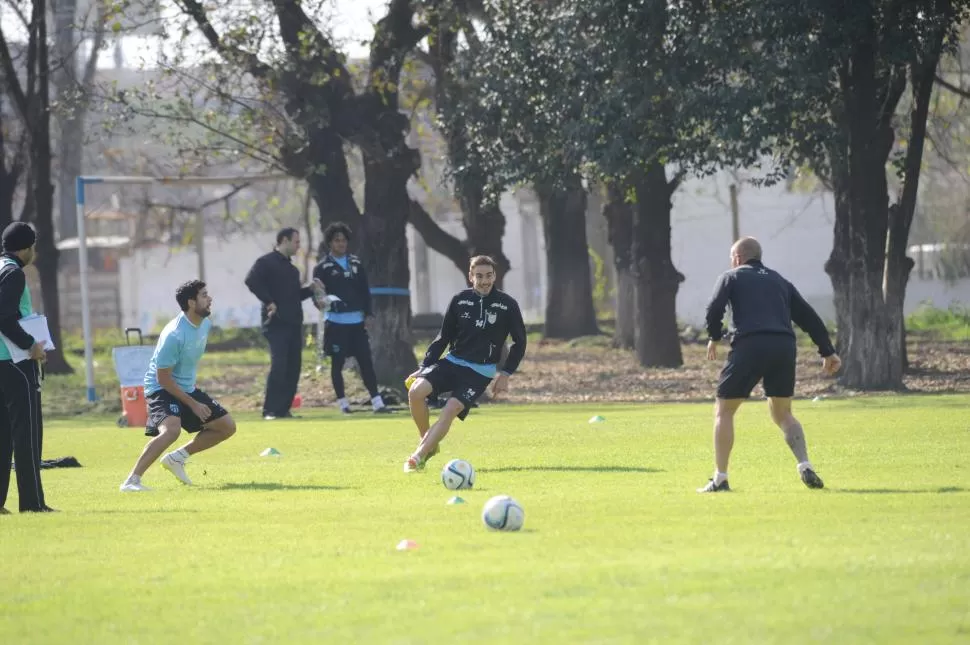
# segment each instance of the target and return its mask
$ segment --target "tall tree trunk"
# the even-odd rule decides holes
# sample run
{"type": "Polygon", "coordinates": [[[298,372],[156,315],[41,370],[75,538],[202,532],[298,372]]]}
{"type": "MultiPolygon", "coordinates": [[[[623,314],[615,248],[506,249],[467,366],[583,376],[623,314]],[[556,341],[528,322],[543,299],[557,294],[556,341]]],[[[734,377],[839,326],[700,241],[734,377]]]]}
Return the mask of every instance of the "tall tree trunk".
{"type": "Polygon", "coordinates": [[[406,186],[408,178],[413,169],[385,159],[367,159],[365,163],[366,187],[364,224],[360,247],[372,288],[394,288],[403,290],[402,294],[376,294],[372,296],[375,319],[371,328],[371,343],[378,382],[383,385],[400,388],[404,380],[416,367],[411,330],[411,309],[408,291],[410,278],[409,259],[406,231],[410,202],[406,186]]]}
{"type": "Polygon", "coordinates": [[[388,14],[378,25],[371,51],[371,66],[368,91],[356,102],[356,117],[364,126],[360,142],[365,170],[364,211],[360,243],[372,290],[375,319],[371,331],[375,370],[380,384],[401,390],[404,380],[417,366],[411,333],[410,274],[406,229],[411,207],[407,186],[409,180],[421,166],[420,153],[407,145],[408,118],[399,111],[398,85],[404,58],[420,38],[412,26],[413,8],[407,3],[392,3],[388,14]],[[400,293],[373,293],[375,288],[400,289],[400,293]]]}
{"type": "Polygon", "coordinates": [[[678,177],[668,183],[664,166],[658,162],[648,166],[636,183],[637,200],[632,239],[632,254],[637,280],[637,321],[636,350],[640,364],[645,367],[678,367],[684,364],[676,316],[676,296],[684,277],[674,266],[671,256],[671,220],[672,196],[681,181],[678,177]]]}
{"type": "MultiPolygon", "coordinates": [[[[501,288],[504,278],[512,266],[509,258],[504,254],[503,247],[506,219],[497,199],[486,199],[486,178],[483,173],[466,171],[455,177],[455,196],[459,202],[466,239],[462,242],[446,233],[429,218],[413,221],[415,227],[430,247],[449,258],[463,275],[467,275],[470,258],[476,255],[488,255],[496,261],[497,287],[501,288]]],[[[465,79],[456,75],[455,61],[459,32],[467,17],[460,16],[469,8],[457,2],[452,15],[445,11],[431,13],[430,20],[433,37],[429,39],[429,59],[434,75],[434,93],[435,107],[439,114],[447,114],[443,135],[446,139],[449,162],[453,168],[463,166],[469,157],[465,123],[461,115],[462,106],[472,100],[465,79]]]]}
{"type": "MultiPolygon", "coordinates": [[[[511,262],[502,249],[506,223],[506,218],[497,201],[490,202],[485,199],[484,188],[480,182],[468,179],[462,182],[462,187],[459,193],[459,200],[462,212],[462,220],[466,233],[467,239],[465,244],[469,258],[478,255],[488,255],[497,262],[497,287],[501,288],[506,275],[511,268],[511,262]]],[[[467,275],[468,267],[467,261],[462,269],[467,275]]]]}
{"type": "Polygon", "coordinates": [[[0,232],[14,220],[13,214],[15,193],[17,188],[18,178],[4,170],[0,174],[0,232]]]}
{"type": "Polygon", "coordinates": [[[891,317],[892,342],[899,346],[903,373],[909,368],[906,338],[904,307],[906,289],[915,261],[906,255],[910,230],[915,213],[927,126],[928,117],[937,67],[942,54],[945,32],[941,29],[929,43],[924,58],[912,66],[912,91],[913,101],[910,116],[910,135],[904,165],[903,187],[899,200],[889,211],[888,236],[883,287],[884,295],[891,317]]]}
{"type": "Polygon", "coordinates": [[[634,207],[627,199],[623,187],[611,182],[606,189],[607,195],[603,207],[603,215],[607,221],[608,239],[613,251],[616,276],[614,347],[622,349],[634,349],[636,345],[636,303],[637,285],[632,259],[634,207]]]}
{"type": "Polygon", "coordinates": [[[845,357],[850,328],[849,259],[850,255],[849,218],[850,220],[849,199],[847,185],[848,177],[847,158],[848,152],[844,143],[834,142],[829,145],[828,153],[831,167],[830,183],[834,198],[835,218],[833,230],[833,246],[829,257],[825,263],[824,268],[829,277],[833,287],[833,301],[836,318],[836,348],[839,355],[845,357]]]}
{"type": "Polygon", "coordinates": [[[845,364],[839,381],[847,388],[866,390],[885,390],[902,389],[902,362],[900,341],[893,332],[901,323],[885,301],[883,287],[889,212],[888,184],[885,167],[893,142],[892,115],[905,87],[905,71],[894,68],[886,79],[877,75],[874,26],[870,24],[869,38],[861,38],[854,44],[849,63],[839,73],[845,108],[841,121],[847,148],[846,163],[838,169],[844,174],[840,181],[846,195],[848,218],[835,241],[844,245],[831,267],[833,271],[845,273],[832,280],[842,291],[841,303],[848,308],[843,318],[847,324],[840,342],[845,364]]]}
{"type": "MultiPolygon", "coordinates": [[[[83,90],[77,81],[77,49],[75,33],[76,0],[50,0],[55,29],[54,45],[57,67],[53,74],[53,83],[57,96],[57,109],[54,114],[58,129],[57,147],[58,165],[58,184],[59,238],[64,239],[76,237],[78,233],[76,211],[75,178],[81,174],[85,107],[83,103],[83,90]]],[[[91,55],[99,55],[96,48],[91,55]]]]}
{"type": "MultiPolygon", "coordinates": [[[[323,130],[312,136],[308,154],[313,161],[312,170],[307,179],[310,194],[317,207],[321,232],[334,222],[341,221],[350,226],[354,232],[352,243],[355,248],[359,240],[358,229],[361,223],[361,213],[353,193],[343,140],[332,130],[323,130]]],[[[322,236],[317,251],[318,256],[322,258],[328,250],[322,236]]]]}
{"type": "Polygon", "coordinates": [[[0,95],[0,232],[14,220],[14,204],[17,188],[21,178],[24,174],[23,162],[24,158],[24,140],[14,141],[10,137],[14,129],[13,124],[15,120],[6,116],[6,97],[0,95]]]}
{"type": "Polygon", "coordinates": [[[53,222],[54,192],[51,169],[52,161],[50,142],[49,71],[46,19],[46,3],[42,0],[34,0],[33,20],[37,26],[36,36],[38,45],[37,70],[37,90],[34,98],[31,146],[34,205],[36,209],[37,247],[37,267],[40,279],[44,311],[50,327],[55,349],[47,353],[46,371],[53,374],[65,374],[74,372],[65,359],[61,339],[60,310],[58,282],[58,255],[53,222]]]}
{"type": "Polygon", "coordinates": [[[93,83],[105,30],[104,9],[100,3],[95,3],[95,11],[91,22],[78,27],[77,0],[51,0],[51,7],[55,28],[54,46],[56,55],[56,64],[52,79],[57,97],[57,108],[54,114],[57,123],[58,193],[58,230],[60,239],[77,237],[75,179],[82,173],[85,124],[89,101],[89,92],[93,83]],[[89,57],[80,73],[78,62],[78,32],[86,27],[93,36],[89,57]]]}
{"type": "Polygon", "coordinates": [[[83,118],[72,117],[60,119],[58,146],[59,165],[58,170],[58,181],[59,239],[68,239],[78,235],[77,222],[75,184],[76,177],[82,173],[83,128],[83,118]]]}
{"type": "Polygon", "coordinates": [[[539,198],[539,209],[543,220],[546,245],[548,286],[544,335],[548,338],[568,339],[599,333],[593,303],[592,284],[585,225],[587,197],[578,177],[571,177],[566,189],[541,186],[536,187],[539,198]]]}

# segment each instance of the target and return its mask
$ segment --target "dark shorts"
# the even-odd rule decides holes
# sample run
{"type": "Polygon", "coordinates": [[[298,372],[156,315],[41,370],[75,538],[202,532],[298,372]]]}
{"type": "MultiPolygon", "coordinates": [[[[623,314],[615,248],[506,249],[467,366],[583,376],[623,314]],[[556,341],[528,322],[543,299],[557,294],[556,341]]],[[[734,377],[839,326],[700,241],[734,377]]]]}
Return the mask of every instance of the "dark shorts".
{"type": "Polygon", "coordinates": [[[324,333],[323,350],[325,355],[333,357],[340,356],[346,358],[359,356],[370,352],[369,337],[364,323],[352,324],[339,324],[326,321],[324,327],[324,333]]]}
{"type": "Polygon", "coordinates": [[[437,397],[444,393],[450,393],[450,397],[458,400],[463,404],[464,408],[457,418],[463,421],[467,416],[473,404],[485,391],[492,379],[482,375],[470,368],[458,365],[448,360],[443,359],[434,365],[423,370],[419,376],[430,382],[433,388],[432,397],[437,397]]]}
{"type": "MultiPolygon", "coordinates": [[[[205,425],[194,412],[187,408],[171,394],[165,390],[161,390],[146,396],[146,401],[148,405],[149,417],[145,432],[146,436],[157,436],[159,432],[158,427],[167,417],[180,417],[181,427],[188,432],[193,433],[200,431],[205,425]]],[[[205,423],[211,422],[228,415],[228,411],[217,402],[199,388],[188,394],[195,400],[210,408],[211,414],[205,423]]]]}
{"type": "Polygon", "coordinates": [[[796,370],[796,344],[793,337],[783,334],[761,334],[739,338],[734,342],[728,355],[727,362],[721,372],[717,390],[717,397],[724,399],[747,399],[756,385],[762,382],[765,395],[769,397],[792,397],[794,393],[796,370]]]}

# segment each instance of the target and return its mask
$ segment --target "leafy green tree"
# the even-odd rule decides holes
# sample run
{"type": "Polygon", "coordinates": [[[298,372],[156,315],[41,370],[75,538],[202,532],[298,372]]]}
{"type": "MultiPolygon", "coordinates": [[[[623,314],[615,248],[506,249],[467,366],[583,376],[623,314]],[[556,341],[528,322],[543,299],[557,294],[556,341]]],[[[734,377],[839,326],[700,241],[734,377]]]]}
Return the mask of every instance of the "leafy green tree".
{"type": "MultiPolygon", "coordinates": [[[[426,86],[432,113],[446,116],[435,120],[435,131],[443,140],[443,154],[451,166],[463,164],[467,154],[466,124],[457,118],[448,119],[446,115],[460,115],[464,104],[479,100],[468,80],[467,69],[458,63],[458,59],[476,59],[482,46],[475,29],[475,22],[489,19],[479,0],[464,0],[457,2],[436,0],[428,3],[425,11],[431,33],[426,41],[427,46],[418,50],[412,75],[419,77],[423,66],[433,74],[433,80],[426,86]]],[[[473,255],[486,254],[496,259],[499,288],[512,263],[502,250],[506,223],[497,194],[488,191],[489,179],[481,172],[439,178],[449,183],[462,217],[466,238],[462,240],[447,233],[436,224],[421,204],[413,202],[410,221],[431,248],[449,258],[463,275],[467,273],[469,260],[473,255]]]]}
{"type": "Polygon", "coordinates": [[[917,200],[928,116],[937,68],[944,53],[955,44],[969,5],[965,0],[812,0],[796,3],[779,0],[726,0],[717,3],[704,37],[727,48],[722,59],[729,83],[722,96],[747,96],[754,106],[736,136],[771,141],[775,150],[790,161],[812,167],[833,188],[836,213],[833,250],[825,266],[834,287],[840,352],[846,361],[840,380],[847,388],[868,389],[900,389],[905,365],[903,303],[913,261],[905,255],[917,200]],[[897,109],[908,88],[912,97],[906,123],[899,123],[897,109]],[[890,203],[888,170],[897,173],[899,195],[890,203]],[[901,129],[909,134],[904,141],[896,137],[901,129]]]}
{"type": "MultiPolygon", "coordinates": [[[[637,331],[634,335],[639,361],[646,366],[676,366],[682,363],[676,316],[676,295],[683,277],[671,260],[670,223],[672,197],[688,171],[703,174],[728,164],[754,162],[757,153],[743,148],[753,144],[741,140],[736,148],[717,139],[721,132],[710,123],[720,116],[709,109],[717,95],[699,89],[722,82],[700,46],[708,42],[699,36],[708,9],[703,5],[673,3],[662,0],[564,0],[554,3],[523,3],[505,0],[496,3],[482,55],[467,63],[476,69],[483,99],[464,115],[474,144],[468,165],[455,170],[458,174],[485,166],[500,185],[529,182],[562,186],[579,174],[608,185],[607,215],[621,284],[628,272],[636,284],[637,331]]],[[[630,334],[625,332],[617,344],[628,343],[630,334]]]]}

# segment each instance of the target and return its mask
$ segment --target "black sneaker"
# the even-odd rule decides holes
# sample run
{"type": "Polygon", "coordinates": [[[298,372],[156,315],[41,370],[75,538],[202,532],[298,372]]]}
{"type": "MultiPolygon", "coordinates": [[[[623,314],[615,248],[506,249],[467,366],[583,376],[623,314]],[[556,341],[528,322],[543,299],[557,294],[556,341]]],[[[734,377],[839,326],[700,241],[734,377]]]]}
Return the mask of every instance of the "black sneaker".
{"type": "Polygon", "coordinates": [[[819,476],[811,469],[805,469],[800,476],[803,483],[808,487],[812,489],[822,489],[824,486],[823,482],[819,476]]]}
{"type": "Polygon", "coordinates": [[[349,415],[353,413],[352,409],[349,407],[345,407],[347,408],[342,407],[341,409],[341,413],[345,415],[349,415]]]}
{"type": "Polygon", "coordinates": [[[697,489],[697,493],[700,493],[730,492],[730,488],[727,480],[724,480],[721,484],[717,485],[712,477],[705,487],[697,489]]]}
{"type": "Polygon", "coordinates": [[[383,406],[381,407],[373,410],[374,415],[375,414],[392,414],[394,411],[390,408],[387,406],[383,406]]]}

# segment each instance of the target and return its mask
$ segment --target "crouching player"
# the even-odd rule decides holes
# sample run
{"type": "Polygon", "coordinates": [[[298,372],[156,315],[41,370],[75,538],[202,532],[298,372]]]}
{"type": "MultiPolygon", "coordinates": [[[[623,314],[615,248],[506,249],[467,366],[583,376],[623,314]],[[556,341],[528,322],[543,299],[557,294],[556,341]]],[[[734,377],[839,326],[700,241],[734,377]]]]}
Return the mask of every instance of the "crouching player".
{"type": "Polygon", "coordinates": [[[405,462],[404,472],[412,472],[423,469],[426,460],[438,453],[440,443],[448,432],[454,419],[464,420],[473,404],[493,381],[493,397],[507,390],[509,377],[518,367],[526,351],[526,330],[519,306],[515,299],[494,287],[496,273],[494,259],[480,254],[470,260],[469,279],[473,288],[461,291],[453,297],[447,310],[439,333],[429,346],[419,369],[408,378],[410,411],[421,438],[416,450],[405,462]],[[428,396],[451,393],[434,424],[429,428],[428,396]],[[514,343],[500,373],[496,370],[509,335],[514,343]],[[446,347],[450,352],[440,358],[446,347]]]}
{"type": "Polygon", "coordinates": [[[159,338],[145,378],[145,392],[150,414],[145,434],[153,437],[147,444],[128,477],[119,488],[123,492],[138,492],[151,490],[141,484],[141,477],[156,459],[178,439],[182,428],[194,435],[191,441],[161,458],[161,465],[186,485],[193,484],[184,470],[189,456],[217,445],[235,434],[236,424],[225,409],[196,386],[197,367],[204,353],[211,324],[210,316],[212,300],[203,281],[193,280],[178,287],[175,295],[182,312],[165,326],[159,338]]]}

